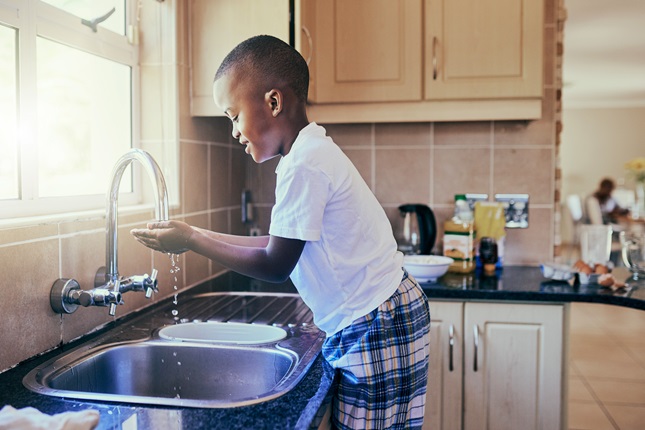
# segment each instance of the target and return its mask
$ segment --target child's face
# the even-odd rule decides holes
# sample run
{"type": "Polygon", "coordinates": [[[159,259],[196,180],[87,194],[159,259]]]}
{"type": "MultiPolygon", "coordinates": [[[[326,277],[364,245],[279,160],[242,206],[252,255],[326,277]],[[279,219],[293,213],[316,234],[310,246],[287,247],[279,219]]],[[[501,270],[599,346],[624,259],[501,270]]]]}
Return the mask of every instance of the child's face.
{"type": "Polygon", "coordinates": [[[233,125],[232,136],[242,144],[246,146],[245,152],[251,155],[255,162],[261,163],[280,154],[280,140],[276,124],[274,110],[270,99],[246,79],[236,79],[236,74],[233,70],[213,83],[213,93],[215,102],[231,120],[233,125]]]}

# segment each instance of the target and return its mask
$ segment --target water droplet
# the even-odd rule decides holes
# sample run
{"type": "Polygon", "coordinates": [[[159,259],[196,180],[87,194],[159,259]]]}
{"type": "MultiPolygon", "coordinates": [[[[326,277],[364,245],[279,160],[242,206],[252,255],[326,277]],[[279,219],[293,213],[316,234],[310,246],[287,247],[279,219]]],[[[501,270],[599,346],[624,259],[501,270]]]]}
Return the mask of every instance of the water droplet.
{"type": "Polygon", "coordinates": [[[173,356],[175,356],[176,358],[177,354],[176,352],[175,352],[173,352],[173,356]]]}
{"type": "Polygon", "coordinates": [[[181,362],[178,361],[177,364],[179,366],[181,366],[181,362]]]}
{"type": "Polygon", "coordinates": [[[173,316],[177,316],[178,315],[178,311],[177,309],[173,309],[171,312],[173,316]]]}

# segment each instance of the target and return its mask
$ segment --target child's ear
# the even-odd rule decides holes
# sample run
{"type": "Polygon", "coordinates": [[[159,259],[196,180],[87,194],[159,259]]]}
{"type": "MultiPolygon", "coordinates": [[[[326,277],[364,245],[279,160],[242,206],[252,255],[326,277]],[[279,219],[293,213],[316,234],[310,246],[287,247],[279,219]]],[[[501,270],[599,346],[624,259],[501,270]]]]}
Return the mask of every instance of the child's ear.
{"type": "Polygon", "coordinates": [[[265,94],[265,100],[267,104],[271,110],[273,117],[277,117],[280,112],[281,112],[283,108],[283,104],[284,100],[283,95],[278,89],[272,89],[265,94]]]}

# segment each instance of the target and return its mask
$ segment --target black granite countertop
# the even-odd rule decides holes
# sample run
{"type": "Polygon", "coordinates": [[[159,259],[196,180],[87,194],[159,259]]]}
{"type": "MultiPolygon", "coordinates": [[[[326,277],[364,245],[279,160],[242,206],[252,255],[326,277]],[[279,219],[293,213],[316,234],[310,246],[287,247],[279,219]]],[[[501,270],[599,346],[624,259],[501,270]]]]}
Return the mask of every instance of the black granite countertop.
{"type": "MultiPolygon", "coordinates": [[[[626,282],[629,288],[613,291],[595,284],[581,285],[576,277],[569,282],[549,280],[543,276],[539,267],[519,266],[510,266],[497,271],[494,276],[487,276],[478,271],[466,275],[448,273],[433,283],[425,283],[421,284],[427,296],[431,299],[511,301],[550,302],[588,302],[610,304],[645,310],[645,280],[626,282]]],[[[616,267],[613,272],[615,278],[622,281],[631,278],[631,274],[625,267],[616,267]]]]}
{"type": "MultiPolygon", "coordinates": [[[[209,409],[156,407],[128,404],[82,401],[45,396],[31,392],[22,385],[22,378],[32,369],[45,361],[103,332],[99,332],[40,356],[31,359],[10,370],[0,374],[0,405],[11,405],[16,408],[31,406],[47,414],[94,409],[101,413],[99,429],[115,429],[128,428],[151,429],[157,428],[186,430],[223,428],[230,429],[305,429],[317,426],[321,413],[329,402],[329,394],[333,381],[333,372],[320,355],[298,386],[290,392],[273,400],[256,405],[226,409],[209,409]],[[131,421],[136,421],[136,427],[126,425],[131,421]]],[[[447,274],[434,283],[423,283],[422,287],[430,299],[535,302],[590,302],[612,304],[645,310],[645,284],[631,283],[631,290],[614,292],[596,285],[583,285],[573,282],[560,282],[544,279],[538,267],[518,266],[509,266],[491,276],[484,276],[478,272],[467,275],[447,274]]],[[[230,273],[185,292],[184,295],[214,291],[258,291],[291,292],[296,291],[291,284],[267,284],[230,273]]],[[[618,268],[613,272],[618,279],[627,279],[630,273],[622,268],[618,268]]]]}

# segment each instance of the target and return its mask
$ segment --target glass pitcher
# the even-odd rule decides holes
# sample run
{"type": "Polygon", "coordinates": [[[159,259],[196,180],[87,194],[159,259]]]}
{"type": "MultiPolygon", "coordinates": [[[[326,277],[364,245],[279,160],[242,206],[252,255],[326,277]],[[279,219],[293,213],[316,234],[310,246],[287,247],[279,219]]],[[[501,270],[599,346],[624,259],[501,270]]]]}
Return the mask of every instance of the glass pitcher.
{"type": "Polygon", "coordinates": [[[632,273],[632,279],[636,280],[645,279],[645,231],[632,232],[624,231],[620,233],[620,239],[623,263],[629,268],[632,273]]]}

